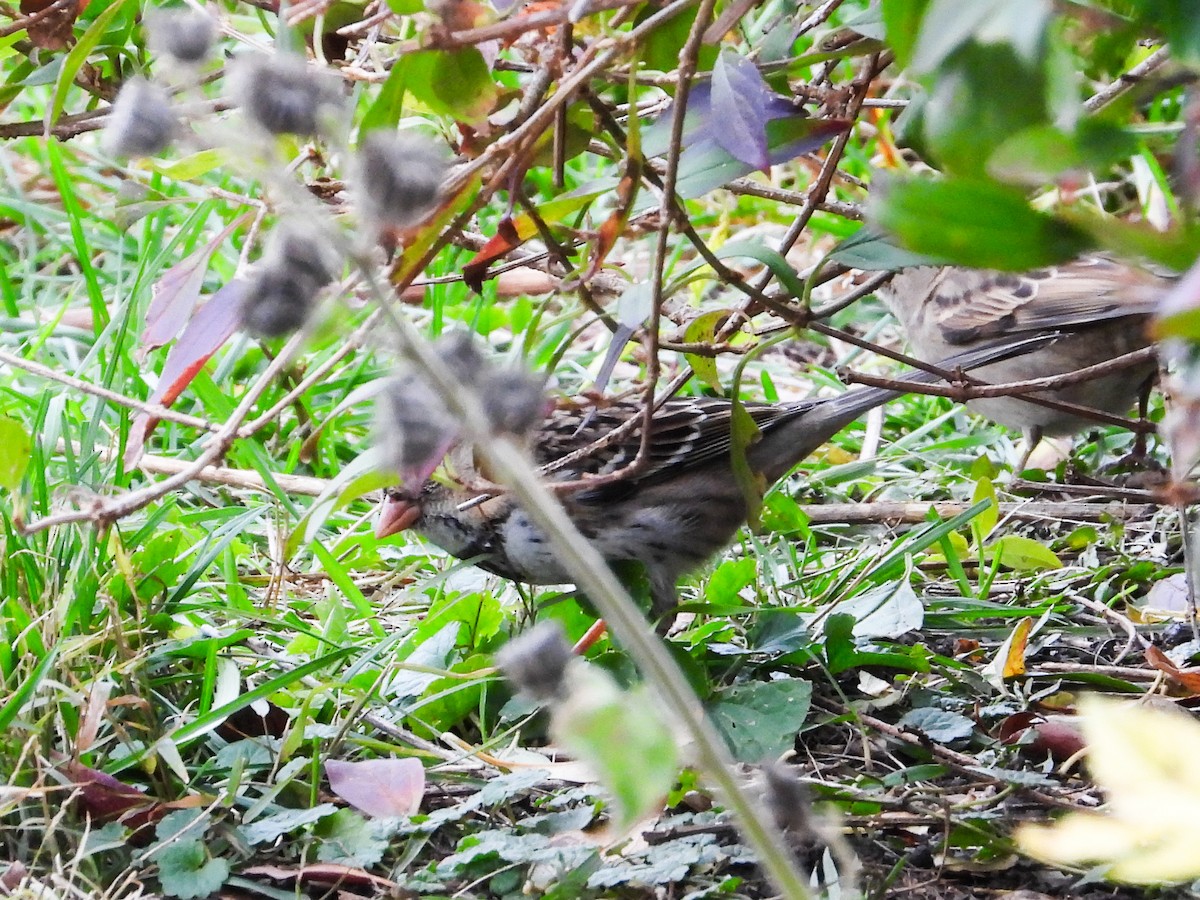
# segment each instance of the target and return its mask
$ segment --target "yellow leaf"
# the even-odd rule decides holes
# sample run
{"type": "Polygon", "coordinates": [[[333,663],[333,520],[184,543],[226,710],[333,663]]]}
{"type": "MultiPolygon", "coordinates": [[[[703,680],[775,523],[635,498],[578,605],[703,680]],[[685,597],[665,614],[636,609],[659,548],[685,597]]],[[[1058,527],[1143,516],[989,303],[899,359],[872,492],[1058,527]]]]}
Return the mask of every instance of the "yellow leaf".
{"type": "Polygon", "coordinates": [[[1031,618],[1025,618],[1020,621],[1007,642],[1002,674],[1005,679],[1025,674],[1025,654],[1028,642],[1028,638],[1035,620],[1031,618]]]}
{"type": "Polygon", "coordinates": [[[1200,837],[1200,725],[1189,716],[1123,701],[1088,696],[1080,704],[1083,732],[1089,747],[1088,767],[1097,784],[1104,789],[1108,799],[1108,814],[1074,813],[1049,826],[1024,826],[1014,835],[1023,852],[1048,862],[1064,865],[1107,864],[1110,879],[1143,884],[1181,882],[1200,877],[1200,856],[1194,852],[1200,837]]]}

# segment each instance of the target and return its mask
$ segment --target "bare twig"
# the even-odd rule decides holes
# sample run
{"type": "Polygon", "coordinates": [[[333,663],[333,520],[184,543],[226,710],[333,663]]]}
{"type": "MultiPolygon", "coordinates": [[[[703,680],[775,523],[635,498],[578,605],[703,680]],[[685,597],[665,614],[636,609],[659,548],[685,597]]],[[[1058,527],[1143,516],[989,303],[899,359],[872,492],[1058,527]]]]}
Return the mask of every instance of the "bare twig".
{"type": "Polygon", "coordinates": [[[85,508],[49,515],[31,522],[17,521],[17,527],[23,534],[31,534],[64,524],[87,521],[98,527],[106,527],[159,499],[196,478],[197,474],[225,456],[241,425],[267,388],[286,368],[307,339],[308,331],[303,329],[291,338],[248,390],[227,420],[209,439],[206,446],[197,459],[187,464],[183,469],[160,482],[110,499],[98,499],[85,508]]]}
{"type": "Polygon", "coordinates": [[[219,426],[204,419],[180,413],[162,405],[141,401],[112,390],[98,386],[0,349],[0,362],[42,378],[64,385],[81,393],[98,397],[118,405],[138,411],[151,417],[210,432],[218,432],[219,426]]]}
{"type": "Polygon", "coordinates": [[[1085,101],[1084,108],[1089,112],[1095,112],[1112,102],[1118,97],[1139,84],[1145,77],[1165,63],[1169,58],[1168,48],[1162,47],[1155,51],[1140,63],[1085,101]]]}
{"type": "MultiPolygon", "coordinates": [[[[801,505],[800,509],[813,525],[919,524],[927,522],[931,511],[946,520],[960,514],[971,507],[971,503],[952,501],[888,501],[882,502],[814,504],[801,505]]],[[[1154,503],[1133,504],[1116,502],[1098,503],[1060,501],[999,502],[998,511],[1001,517],[1033,521],[1131,521],[1149,518],[1159,507],[1154,503]]]]}
{"type": "Polygon", "coordinates": [[[1050,398],[1034,392],[1053,390],[1094,379],[1119,371],[1141,365],[1156,358],[1156,349],[1151,347],[1128,353],[1102,363],[1060,375],[1003,384],[986,384],[972,378],[970,383],[954,384],[950,386],[909,384],[860,373],[847,373],[844,378],[847,382],[892,388],[949,397],[961,402],[982,397],[1018,396],[1028,402],[1091,419],[1100,423],[1116,425],[1140,432],[1153,433],[1157,429],[1153,422],[1130,419],[1088,407],[1050,398]]]}

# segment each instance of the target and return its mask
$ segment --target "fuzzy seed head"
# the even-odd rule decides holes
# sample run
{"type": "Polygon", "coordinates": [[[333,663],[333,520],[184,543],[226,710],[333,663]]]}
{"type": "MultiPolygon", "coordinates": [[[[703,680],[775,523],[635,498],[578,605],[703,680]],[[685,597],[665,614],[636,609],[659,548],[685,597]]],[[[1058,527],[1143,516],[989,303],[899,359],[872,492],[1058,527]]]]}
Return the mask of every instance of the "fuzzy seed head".
{"type": "Polygon", "coordinates": [[[488,361],[481,352],[475,339],[467,332],[455,331],[443,335],[434,343],[434,349],[458,380],[469,386],[477,385],[489,367],[488,361]]]}
{"type": "Polygon", "coordinates": [[[346,103],[339,79],[331,73],[309,65],[300,57],[287,54],[276,54],[272,56],[250,56],[238,61],[230,82],[230,98],[257,124],[272,134],[289,133],[308,137],[315,136],[323,130],[322,126],[341,115],[346,103]]]}
{"type": "Polygon", "coordinates": [[[143,78],[135,77],[126,82],[121,88],[111,108],[103,138],[105,151],[117,156],[139,157],[153,155],[166,149],[178,133],[180,124],[172,108],[166,91],[143,78]]]}
{"type": "Polygon", "coordinates": [[[375,130],[361,139],[356,154],[357,198],[365,218],[376,227],[411,227],[426,218],[437,206],[448,164],[444,155],[432,140],[416,133],[404,135],[375,130]]]}
{"type": "Polygon", "coordinates": [[[262,338],[275,338],[287,335],[302,327],[313,308],[316,291],[310,281],[296,272],[261,263],[250,279],[242,299],[240,310],[241,325],[247,332],[262,338]]]}
{"type": "Polygon", "coordinates": [[[194,65],[203,61],[208,56],[216,36],[216,30],[212,18],[202,11],[189,8],[151,10],[146,14],[149,47],[157,57],[168,57],[181,64],[194,65]]]}
{"type": "Polygon", "coordinates": [[[285,222],[274,234],[264,254],[264,259],[273,267],[292,273],[296,279],[310,285],[313,294],[333,281],[342,263],[330,240],[322,233],[285,222]]]}
{"type": "Polygon", "coordinates": [[[528,436],[543,420],[549,411],[542,380],[522,367],[513,367],[492,372],[480,386],[480,396],[490,426],[493,432],[520,438],[528,436]]]}
{"type": "Polygon", "coordinates": [[[538,702],[561,699],[564,691],[564,677],[568,664],[574,659],[574,655],[560,623],[545,619],[520,636],[509,641],[496,655],[497,664],[509,680],[522,692],[538,702]]]}
{"type": "Polygon", "coordinates": [[[386,470],[401,474],[406,483],[421,484],[443,458],[457,435],[457,429],[448,411],[422,377],[405,369],[390,380],[379,398],[376,408],[376,439],[386,470]]]}

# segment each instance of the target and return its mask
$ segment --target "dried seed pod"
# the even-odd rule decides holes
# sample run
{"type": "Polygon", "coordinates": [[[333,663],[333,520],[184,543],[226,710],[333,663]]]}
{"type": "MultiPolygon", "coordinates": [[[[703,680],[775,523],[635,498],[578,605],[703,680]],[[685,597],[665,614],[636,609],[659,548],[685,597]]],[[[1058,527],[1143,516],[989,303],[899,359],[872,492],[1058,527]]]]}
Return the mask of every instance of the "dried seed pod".
{"type": "Polygon", "coordinates": [[[345,99],[339,79],[329,72],[307,64],[303,58],[287,54],[239,58],[230,81],[230,94],[232,101],[264,129],[273,134],[289,133],[304,136],[314,136],[322,132],[325,126],[341,117],[345,106],[345,99]]]}
{"type": "Polygon", "coordinates": [[[539,703],[561,698],[564,691],[564,677],[567,667],[575,657],[560,623],[545,619],[520,636],[509,641],[496,655],[496,662],[505,675],[519,690],[539,703]]]}
{"type": "Polygon", "coordinates": [[[416,224],[430,214],[437,205],[448,165],[446,158],[433,141],[421,135],[374,131],[360,140],[355,159],[356,197],[365,219],[377,227],[408,227],[416,224]]]}
{"type": "Polygon", "coordinates": [[[107,152],[119,156],[148,156],[165,150],[179,132],[180,124],[165,90],[141,77],[135,77],[126,82],[121,88],[111,108],[103,138],[103,145],[107,152]]]}
{"type": "Polygon", "coordinates": [[[149,49],[158,57],[168,57],[181,64],[192,65],[200,63],[208,56],[216,36],[216,29],[211,17],[202,11],[189,8],[157,9],[146,12],[146,23],[149,49]]]}
{"type": "Polygon", "coordinates": [[[403,370],[388,382],[376,403],[376,443],[381,453],[383,466],[389,471],[399,473],[407,484],[421,485],[437,466],[457,436],[457,429],[450,414],[422,377],[411,371],[403,370]]]}

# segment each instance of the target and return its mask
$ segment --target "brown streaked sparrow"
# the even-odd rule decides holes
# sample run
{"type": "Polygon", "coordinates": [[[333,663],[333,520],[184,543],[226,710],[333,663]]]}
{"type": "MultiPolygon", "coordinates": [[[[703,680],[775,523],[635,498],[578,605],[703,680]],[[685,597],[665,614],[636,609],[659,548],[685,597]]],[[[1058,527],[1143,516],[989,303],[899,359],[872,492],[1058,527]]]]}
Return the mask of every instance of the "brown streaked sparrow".
{"type": "MultiPolygon", "coordinates": [[[[676,398],[667,401],[654,413],[649,466],[631,477],[559,495],[575,525],[609,563],[642,562],[649,578],[654,612],[659,616],[675,607],[677,578],[697,568],[728,543],[747,518],[747,502],[731,465],[732,402],[726,399],[676,398]]],[[[572,581],[547,539],[511,496],[495,488],[469,489],[466,477],[452,486],[432,479],[419,486],[388,489],[375,532],[381,538],[409,528],[455,556],[508,579],[535,584],[557,584],[572,581]]],[[[833,398],[780,404],[746,403],[746,409],[761,432],[746,450],[747,463],[770,487],[836,433],[870,409],[900,395],[898,391],[872,387],[853,390],[833,398]]],[[[543,467],[591,445],[631,419],[640,422],[641,408],[637,401],[618,401],[607,407],[555,409],[532,435],[534,461],[543,467]]],[[[546,473],[548,480],[564,482],[617,472],[635,459],[640,441],[640,424],[613,443],[546,473]]],[[[1043,346],[1051,337],[963,353],[939,363],[942,369],[968,368],[1043,346]]],[[[471,469],[470,447],[458,447],[448,457],[455,475],[471,469]]],[[[924,371],[906,376],[921,383],[934,383],[939,377],[924,371]]]]}
{"type": "MultiPolygon", "coordinates": [[[[953,353],[1049,331],[1064,335],[1044,349],[977,369],[973,375],[992,383],[1006,383],[1063,375],[1151,345],[1146,325],[1171,280],[1102,256],[1089,256],[1055,267],[1020,273],[945,267],[917,267],[900,271],[879,294],[901,323],[916,356],[927,361],[942,359],[953,353]]],[[[1024,430],[1031,446],[1043,435],[1064,436],[1084,429],[1094,420],[1013,397],[971,399],[967,407],[998,424],[1024,430]]],[[[1147,363],[1038,395],[1116,415],[1126,414],[1156,371],[1155,363],[1147,363]]]]}

